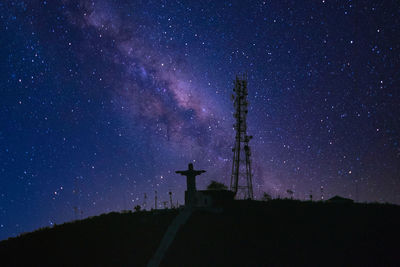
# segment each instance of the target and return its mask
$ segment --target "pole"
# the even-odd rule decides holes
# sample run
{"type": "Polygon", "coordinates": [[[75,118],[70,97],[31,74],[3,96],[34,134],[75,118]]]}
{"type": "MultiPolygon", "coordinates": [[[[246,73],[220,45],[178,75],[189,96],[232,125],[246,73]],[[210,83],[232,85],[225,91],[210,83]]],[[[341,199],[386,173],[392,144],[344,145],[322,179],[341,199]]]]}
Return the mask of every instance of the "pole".
{"type": "Polygon", "coordinates": [[[157,209],[157,191],[155,191],[155,209],[157,209]]]}

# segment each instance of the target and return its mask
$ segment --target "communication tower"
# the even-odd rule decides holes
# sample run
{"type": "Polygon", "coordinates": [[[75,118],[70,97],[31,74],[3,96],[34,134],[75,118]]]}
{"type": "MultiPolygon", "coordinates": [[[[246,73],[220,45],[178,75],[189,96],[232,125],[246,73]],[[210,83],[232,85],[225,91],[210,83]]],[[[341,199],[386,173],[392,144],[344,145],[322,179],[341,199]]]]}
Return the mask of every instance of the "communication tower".
{"type": "Polygon", "coordinates": [[[234,148],[231,150],[234,152],[230,188],[235,194],[235,198],[253,199],[252,174],[250,157],[251,153],[249,145],[249,141],[253,138],[247,134],[247,122],[248,104],[247,97],[248,93],[247,86],[247,76],[243,75],[242,77],[236,76],[234,84],[234,95],[232,95],[235,111],[234,116],[236,120],[234,127],[236,132],[234,148]]]}

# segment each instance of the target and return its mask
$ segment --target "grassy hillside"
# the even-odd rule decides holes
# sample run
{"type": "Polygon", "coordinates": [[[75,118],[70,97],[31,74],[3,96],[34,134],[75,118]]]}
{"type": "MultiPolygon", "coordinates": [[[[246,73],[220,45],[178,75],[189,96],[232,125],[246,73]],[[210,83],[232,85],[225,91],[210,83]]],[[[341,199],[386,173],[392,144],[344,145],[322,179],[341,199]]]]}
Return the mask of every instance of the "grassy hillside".
{"type": "MultiPolygon", "coordinates": [[[[282,200],[274,200],[269,202],[247,201],[236,201],[218,213],[197,210],[179,232],[175,240],[165,256],[162,266],[393,266],[400,265],[399,241],[400,237],[400,206],[377,204],[336,204],[282,200]]],[[[161,211],[157,213],[146,212],[126,214],[112,213],[27,234],[0,243],[0,265],[52,265],[115,266],[119,265],[144,266],[155,251],[168,225],[176,215],[177,211],[161,211]]]]}
{"type": "Polygon", "coordinates": [[[286,200],[276,200],[265,203],[261,202],[240,201],[227,208],[220,214],[201,212],[194,214],[186,225],[182,228],[165,258],[163,262],[165,266],[205,266],[211,263],[215,266],[367,266],[400,266],[399,242],[400,238],[400,206],[373,204],[335,204],[312,202],[305,202],[286,200]]]}
{"type": "Polygon", "coordinates": [[[83,220],[43,229],[1,242],[0,243],[0,266],[18,265],[37,266],[116,266],[126,265],[144,266],[152,256],[172,219],[177,215],[177,211],[171,210],[170,211],[130,213],[111,213],[83,220]]]}

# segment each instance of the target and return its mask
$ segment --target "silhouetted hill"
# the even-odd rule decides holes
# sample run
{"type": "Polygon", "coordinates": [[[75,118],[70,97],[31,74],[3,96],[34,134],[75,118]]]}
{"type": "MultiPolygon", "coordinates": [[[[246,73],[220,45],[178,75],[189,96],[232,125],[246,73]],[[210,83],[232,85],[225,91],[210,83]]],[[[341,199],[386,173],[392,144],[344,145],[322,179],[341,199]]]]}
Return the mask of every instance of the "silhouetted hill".
{"type": "Polygon", "coordinates": [[[167,211],[130,213],[109,213],[79,221],[42,229],[0,242],[0,266],[18,265],[35,266],[117,266],[125,265],[145,266],[152,256],[169,224],[178,213],[175,209],[167,211]]]}
{"type": "MultiPolygon", "coordinates": [[[[163,260],[161,266],[396,266],[400,265],[399,243],[400,239],[400,206],[384,204],[345,204],[295,201],[289,200],[273,200],[268,202],[250,201],[236,201],[222,210],[213,212],[202,210],[194,212],[187,223],[181,228],[163,260]]],[[[176,210],[120,214],[112,213],[38,231],[0,242],[1,265],[38,265],[125,266],[144,266],[154,253],[171,220],[178,214],[176,210]]]]}

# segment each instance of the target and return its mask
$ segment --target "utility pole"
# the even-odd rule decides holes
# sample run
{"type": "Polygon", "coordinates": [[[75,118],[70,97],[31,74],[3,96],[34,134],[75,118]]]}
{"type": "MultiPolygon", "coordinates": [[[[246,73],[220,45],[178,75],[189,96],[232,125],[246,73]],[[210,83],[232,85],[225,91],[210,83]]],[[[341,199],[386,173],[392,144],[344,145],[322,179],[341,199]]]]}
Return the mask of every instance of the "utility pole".
{"type": "Polygon", "coordinates": [[[144,193],[143,205],[143,209],[146,210],[147,200],[147,195],[148,194],[144,193]]]}
{"type": "Polygon", "coordinates": [[[173,209],[174,208],[173,205],[172,197],[172,193],[170,190],[169,194],[170,204],[170,208],[173,209]]]}
{"type": "Polygon", "coordinates": [[[75,220],[78,220],[79,212],[78,207],[76,206],[73,207],[75,218],[75,220]]]}
{"type": "Polygon", "coordinates": [[[233,159],[231,181],[230,186],[230,190],[234,192],[237,199],[238,195],[238,191],[241,191],[241,195],[243,195],[245,199],[253,199],[252,175],[251,162],[250,157],[251,153],[249,145],[249,141],[253,138],[247,134],[247,122],[248,104],[247,97],[248,93],[247,86],[247,78],[245,74],[242,77],[236,76],[234,89],[235,95],[232,95],[235,111],[234,116],[236,120],[234,127],[236,132],[234,148],[231,150],[234,152],[233,159]]]}
{"type": "Polygon", "coordinates": [[[155,209],[157,209],[157,191],[155,191],[155,209]]]}
{"type": "Polygon", "coordinates": [[[74,186],[73,193],[75,197],[75,204],[77,204],[73,207],[75,218],[75,220],[78,220],[80,216],[79,207],[80,202],[79,199],[79,194],[78,181],[76,177],[74,180],[74,186]]]}
{"type": "Polygon", "coordinates": [[[123,191],[123,210],[126,210],[127,209],[126,200],[126,191],[123,191]]]}
{"type": "Polygon", "coordinates": [[[355,193],[356,202],[358,202],[359,201],[358,196],[358,180],[355,180],[355,185],[356,195],[355,193]]]}

